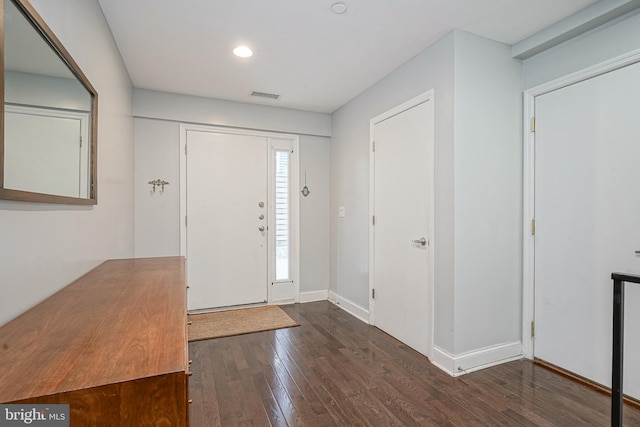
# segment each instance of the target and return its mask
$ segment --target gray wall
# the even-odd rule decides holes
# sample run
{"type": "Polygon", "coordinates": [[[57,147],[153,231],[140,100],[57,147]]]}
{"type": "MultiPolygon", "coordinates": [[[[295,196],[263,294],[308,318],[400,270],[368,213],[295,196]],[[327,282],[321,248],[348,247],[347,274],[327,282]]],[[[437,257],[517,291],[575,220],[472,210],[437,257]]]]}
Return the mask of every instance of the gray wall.
{"type": "Polygon", "coordinates": [[[55,77],[5,70],[5,103],[14,103],[35,106],[57,108],[63,108],[81,111],[90,111],[91,97],[84,87],[75,79],[55,77]]]}
{"type": "Polygon", "coordinates": [[[450,33],[333,114],[331,205],[331,291],[341,298],[345,298],[362,312],[368,311],[369,119],[429,89],[435,89],[436,133],[435,164],[435,335],[434,344],[450,356],[506,343],[520,342],[521,314],[520,306],[521,272],[521,69],[519,61],[513,60],[508,46],[459,31],[450,33]],[[338,206],[346,207],[346,218],[337,218],[338,206]]]}
{"type": "Polygon", "coordinates": [[[260,105],[183,95],[171,94],[149,90],[135,89],[134,94],[134,116],[139,117],[144,117],[169,120],[188,123],[207,124],[212,124],[237,128],[322,136],[331,136],[331,115],[325,114],[260,105]]]}
{"type": "Polygon", "coordinates": [[[455,294],[453,307],[455,320],[453,354],[459,354],[499,344],[520,341],[521,335],[522,259],[522,103],[521,62],[511,58],[511,50],[509,46],[463,32],[456,32],[455,66],[454,181],[454,272],[455,294]]]}
{"type": "Polygon", "coordinates": [[[98,206],[87,207],[0,201],[0,291],[5,297],[0,300],[0,324],[5,323],[62,288],[106,259],[133,256],[133,141],[132,86],[97,0],[31,0],[32,4],[69,51],[98,92],[99,105],[98,140],[98,206]]]}
{"type": "Polygon", "coordinates": [[[247,129],[292,133],[300,134],[300,184],[304,184],[304,172],[307,171],[307,183],[312,192],[308,198],[300,197],[300,256],[300,293],[318,293],[313,298],[325,297],[328,289],[329,253],[329,191],[330,115],[263,106],[135,89],[135,195],[135,255],[139,257],[180,255],[180,172],[179,131],[180,123],[196,123],[247,129]],[[170,182],[163,195],[150,194],[151,187],[148,182],[155,179],[161,179],[170,182]]]}
{"type": "Polygon", "coordinates": [[[523,65],[524,77],[524,88],[531,88],[571,73],[576,72],[595,65],[599,63],[628,53],[640,48],[640,9],[633,12],[537,55],[524,61],[523,65]]]}
{"type": "Polygon", "coordinates": [[[329,231],[330,215],[329,207],[330,199],[330,164],[331,140],[326,137],[321,137],[302,135],[300,139],[300,190],[304,185],[306,172],[307,185],[311,193],[306,197],[300,195],[300,244],[301,248],[300,259],[300,272],[301,292],[315,292],[322,293],[326,300],[329,287],[329,275],[330,237],[329,231]]]}
{"type": "Polygon", "coordinates": [[[436,254],[435,289],[437,305],[436,310],[436,339],[448,341],[443,345],[452,346],[453,311],[449,308],[453,306],[453,249],[452,245],[453,229],[453,119],[454,33],[450,33],[420,54],[338,110],[333,115],[333,126],[331,160],[331,277],[330,290],[365,311],[369,309],[368,284],[369,164],[369,131],[370,119],[430,89],[435,89],[436,141],[435,182],[436,214],[436,254]],[[342,205],[346,211],[345,218],[338,218],[338,209],[342,205]]]}
{"type": "Polygon", "coordinates": [[[175,256],[180,255],[180,144],[179,123],[170,121],[136,118],[135,123],[135,256],[140,257],[175,256]],[[163,194],[151,194],[151,187],[148,182],[157,178],[169,182],[163,194]]]}

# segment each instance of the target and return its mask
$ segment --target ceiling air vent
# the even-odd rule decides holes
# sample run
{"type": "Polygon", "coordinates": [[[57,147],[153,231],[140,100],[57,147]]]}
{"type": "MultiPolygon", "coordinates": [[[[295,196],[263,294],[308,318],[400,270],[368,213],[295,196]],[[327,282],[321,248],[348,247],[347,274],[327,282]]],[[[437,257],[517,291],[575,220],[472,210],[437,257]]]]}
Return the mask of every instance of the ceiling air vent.
{"type": "Polygon", "coordinates": [[[261,97],[275,100],[279,99],[280,95],[278,94],[266,93],[264,92],[252,91],[251,96],[257,97],[261,97]]]}

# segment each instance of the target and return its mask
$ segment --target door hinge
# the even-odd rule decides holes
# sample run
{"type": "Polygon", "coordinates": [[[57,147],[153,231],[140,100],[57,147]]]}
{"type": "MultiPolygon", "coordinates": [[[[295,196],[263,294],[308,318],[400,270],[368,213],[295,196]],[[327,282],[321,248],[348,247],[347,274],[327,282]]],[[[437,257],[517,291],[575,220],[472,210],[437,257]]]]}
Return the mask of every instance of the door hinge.
{"type": "Polygon", "coordinates": [[[187,225],[187,216],[185,215],[184,219],[185,223],[185,228],[187,225]]]}
{"type": "Polygon", "coordinates": [[[536,121],[535,116],[531,118],[531,132],[536,132],[536,121]]]}
{"type": "Polygon", "coordinates": [[[535,335],[535,323],[536,322],[532,321],[530,326],[531,328],[531,337],[534,337],[535,335]]]}
{"type": "Polygon", "coordinates": [[[531,235],[534,236],[536,232],[536,223],[535,219],[532,219],[531,222],[531,235]]]}
{"type": "Polygon", "coordinates": [[[82,149],[83,143],[83,139],[81,134],[79,137],[79,145],[82,149]]]}
{"type": "Polygon", "coordinates": [[[375,289],[372,289],[372,299],[375,299],[375,289]]]}
{"type": "Polygon", "coordinates": [[[184,150],[184,154],[187,155],[187,145],[185,142],[184,150]]]}
{"type": "Polygon", "coordinates": [[[376,223],[376,218],[374,214],[372,217],[372,225],[374,225],[375,227],[376,223]]]}
{"type": "Polygon", "coordinates": [[[376,150],[376,145],[375,141],[372,141],[372,151],[375,152],[376,150]]]}

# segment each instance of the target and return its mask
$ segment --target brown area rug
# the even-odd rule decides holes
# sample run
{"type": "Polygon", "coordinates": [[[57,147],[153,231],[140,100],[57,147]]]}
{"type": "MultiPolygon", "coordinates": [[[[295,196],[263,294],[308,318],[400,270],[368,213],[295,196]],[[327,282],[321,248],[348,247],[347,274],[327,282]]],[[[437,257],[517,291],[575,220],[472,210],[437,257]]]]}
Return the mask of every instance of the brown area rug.
{"type": "Polygon", "coordinates": [[[195,314],[189,314],[188,317],[192,323],[188,326],[188,340],[191,342],[196,341],[265,331],[291,327],[300,325],[278,306],[265,306],[260,307],[195,314]]]}

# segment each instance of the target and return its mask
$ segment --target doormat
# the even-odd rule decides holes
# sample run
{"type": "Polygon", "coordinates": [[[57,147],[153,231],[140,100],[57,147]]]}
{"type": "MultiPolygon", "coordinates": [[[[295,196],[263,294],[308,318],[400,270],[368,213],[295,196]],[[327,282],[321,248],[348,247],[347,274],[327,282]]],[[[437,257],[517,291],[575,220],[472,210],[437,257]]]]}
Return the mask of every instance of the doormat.
{"type": "Polygon", "coordinates": [[[189,314],[187,319],[192,322],[188,327],[188,340],[189,342],[272,330],[297,326],[300,326],[286,312],[276,305],[232,310],[207,313],[189,314]]]}

